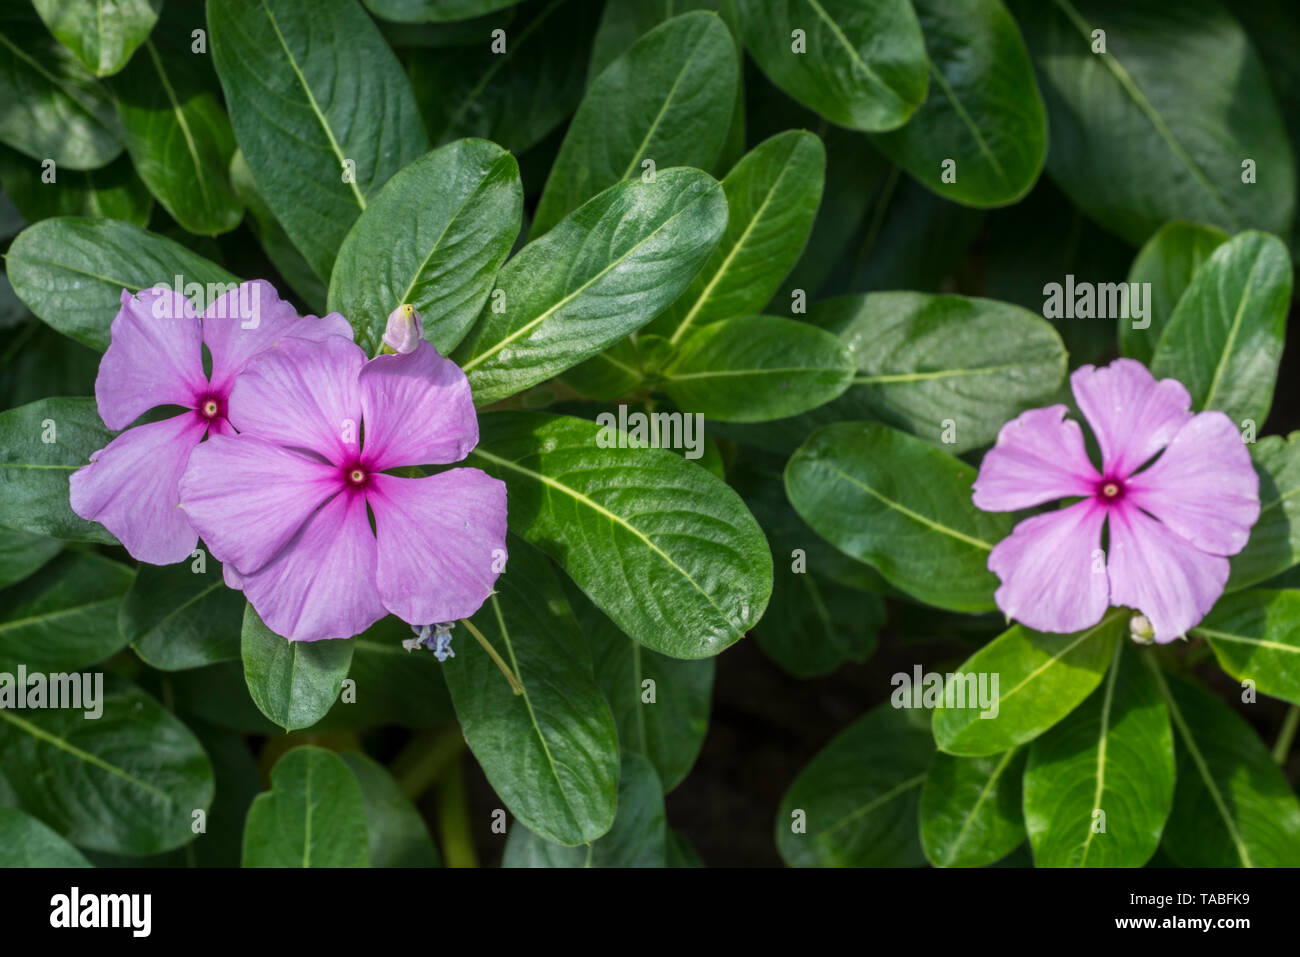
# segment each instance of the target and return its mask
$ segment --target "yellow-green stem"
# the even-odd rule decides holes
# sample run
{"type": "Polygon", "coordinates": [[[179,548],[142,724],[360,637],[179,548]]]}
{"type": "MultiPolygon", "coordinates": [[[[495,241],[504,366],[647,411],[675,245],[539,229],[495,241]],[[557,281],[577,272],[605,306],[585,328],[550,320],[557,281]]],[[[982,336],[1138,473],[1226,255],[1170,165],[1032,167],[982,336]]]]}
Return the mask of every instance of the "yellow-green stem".
{"type": "Polygon", "coordinates": [[[467,619],[460,620],[476,639],[495,663],[506,678],[514,694],[519,695],[523,694],[524,689],[518,678],[507,664],[496,651],[487,639],[474,624],[467,619]]]}

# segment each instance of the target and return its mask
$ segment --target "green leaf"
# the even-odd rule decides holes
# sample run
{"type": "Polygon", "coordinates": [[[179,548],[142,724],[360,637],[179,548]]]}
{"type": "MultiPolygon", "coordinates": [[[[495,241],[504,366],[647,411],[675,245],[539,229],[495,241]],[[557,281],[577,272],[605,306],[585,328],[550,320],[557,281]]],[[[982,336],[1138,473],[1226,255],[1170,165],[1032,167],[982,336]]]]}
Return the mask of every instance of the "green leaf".
{"type": "Polygon", "coordinates": [[[328,309],[344,314],[354,326],[356,341],[372,355],[379,349],[389,313],[404,303],[411,303],[422,316],[425,336],[444,355],[458,344],[486,302],[499,269],[519,232],[523,198],[517,163],[512,155],[486,140],[465,139],[440,147],[402,169],[384,186],[344,239],[331,279],[328,309]]]}
{"type": "Polygon", "coordinates": [[[148,190],[133,168],[129,156],[123,155],[101,168],[87,171],[59,170],[55,182],[42,182],[42,167],[40,162],[11,150],[0,148],[0,184],[26,220],[31,223],[57,216],[80,216],[125,220],[141,227],[147,224],[153,204],[148,190]]]}
{"type": "Polygon", "coordinates": [[[1110,665],[1115,644],[1127,630],[1128,612],[1113,608],[1094,626],[1073,634],[1040,633],[1021,625],[1013,626],[965,661],[955,672],[953,707],[942,704],[934,711],[933,732],[939,749],[950,754],[972,756],[994,755],[1033,739],[1061,721],[1097,688],[1110,665]],[[970,700],[970,676],[987,676],[995,705],[987,711],[970,700]],[[955,694],[966,691],[964,705],[955,694]]]}
{"type": "Polygon", "coordinates": [[[367,7],[377,16],[387,20],[404,23],[444,22],[459,21],[481,16],[517,4],[521,0],[365,0],[367,7]]]}
{"type": "Polygon", "coordinates": [[[715,322],[691,331],[662,377],[662,388],[679,408],[720,421],[755,422],[787,417],[821,406],[843,393],[854,376],[853,359],[836,336],[799,321],[771,316],[749,316],[715,322]]]}
{"type": "Polygon", "coordinates": [[[472,43],[456,47],[413,51],[408,66],[417,103],[434,143],[469,136],[490,140],[518,155],[543,140],[576,109],[583,96],[587,59],[599,7],[597,0],[548,0],[528,6],[528,18],[510,26],[504,53],[494,51],[490,27],[475,31],[472,43]]]}
{"type": "Polygon", "coordinates": [[[271,771],[271,790],[258,796],[249,810],[244,831],[242,866],[247,867],[366,867],[370,865],[365,804],[362,789],[352,771],[338,756],[321,748],[305,746],[288,750],[271,771]]]}
{"type": "Polygon", "coordinates": [[[875,145],[918,181],[943,198],[977,207],[1003,206],[1014,202],[1026,195],[1040,176],[1047,150],[1047,120],[1030,58],[1015,22],[999,0],[912,0],[922,28],[934,83],[927,100],[903,128],[875,136],[875,145]],[[950,160],[954,181],[944,182],[945,168],[950,160]]]}
{"type": "Polygon", "coordinates": [[[1268,436],[1248,446],[1259,479],[1260,515],[1253,528],[1246,547],[1230,559],[1231,569],[1227,590],[1231,592],[1266,580],[1295,566],[1300,560],[1300,433],[1293,433],[1284,439],[1280,436],[1268,436]]]}
{"type": "Polygon", "coordinates": [[[91,553],[66,553],[29,579],[0,592],[0,654],[0,670],[13,672],[20,663],[32,670],[58,671],[79,669],[107,659],[127,644],[117,625],[117,611],[135,576],[131,568],[91,553]]]}
{"type": "Polygon", "coordinates": [[[422,817],[384,766],[361,753],[349,752],[341,755],[342,760],[357,779],[364,801],[370,863],[372,867],[435,867],[440,865],[439,855],[422,817]]]}
{"type": "Polygon", "coordinates": [[[92,866],[78,850],[39,820],[14,808],[0,807],[0,868],[84,868],[92,866]]]}
{"type": "Polygon", "coordinates": [[[6,755],[0,791],[7,785],[15,804],[79,847],[132,855],[155,854],[193,841],[192,812],[209,808],[213,798],[213,776],[210,761],[193,733],[148,695],[114,675],[106,675],[93,708],[83,699],[83,708],[50,708],[39,710],[0,709],[0,751],[6,755]],[[86,714],[103,709],[98,719],[87,719],[86,714]]]}
{"type": "Polygon", "coordinates": [[[69,475],[89,462],[89,455],[107,445],[113,437],[100,421],[93,398],[55,398],[42,400],[0,413],[0,488],[4,489],[5,507],[0,512],[0,520],[6,527],[61,539],[116,544],[116,540],[101,525],[84,520],[72,512],[69,503],[69,475]]]}
{"type": "Polygon", "coordinates": [[[1292,286],[1292,266],[1286,245],[1279,238],[1256,231],[1237,235],[1217,249],[1194,277],[1174,310],[1156,348],[1150,368],[1157,377],[1172,376],[1187,386],[1196,410],[1220,409],[1241,427],[1248,418],[1261,427],[1270,409],[1283,346],[1292,286]]]}
{"type": "Polygon", "coordinates": [[[353,640],[290,641],[271,631],[262,621],[251,605],[247,605],[243,616],[241,648],[245,677],[251,697],[265,716],[287,731],[313,726],[337,700],[353,656],[353,640]]]}
{"type": "Polygon", "coordinates": [[[236,145],[232,126],[221,104],[218,84],[207,57],[191,52],[191,30],[205,26],[201,12],[169,4],[156,40],[146,40],[141,51],[113,83],[125,136],[126,147],[138,173],[161,204],[184,229],[195,234],[215,235],[235,229],[243,218],[243,208],[230,183],[228,170],[236,145]]]}
{"type": "Polygon", "coordinates": [[[713,13],[697,11],[673,18],[648,33],[603,71],[591,85],[571,123],[538,204],[531,232],[534,239],[548,232],[567,215],[604,190],[631,177],[658,179],[668,167],[689,166],[710,169],[726,137],[734,102],[738,71],[735,45],[723,21],[713,13]]]}
{"type": "Polygon", "coordinates": [[[882,131],[903,126],[926,99],[929,66],[920,24],[909,0],[739,0],[745,47],[769,79],[795,100],[841,126],[859,130],[882,131]],[[806,40],[806,51],[796,49],[796,29],[806,40]]]}
{"type": "Polygon", "coordinates": [[[680,658],[708,658],[732,644],[760,619],[771,590],[771,558],[761,531],[741,500],[722,480],[669,450],[601,448],[602,427],[586,420],[542,414],[509,412],[480,416],[481,439],[470,461],[508,484],[510,529],[555,559],[586,595],[628,635],[654,651],[680,658]]]}
{"type": "Polygon", "coordinates": [[[49,561],[63,549],[63,543],[56,539],[24,532],[0,529],[0,586],[7,586],[26,579],[49,561]]]}
{"type": "Polygon", "coordinates": [[[372,21],[355,0],[320,0],[309,5],[287,0],[213,0],[207,5],[214,63],[225,94],[235,133],[260,194],[318,276],[327,281],[342,239],[375,193],[395,172],[427,151],[427,140],[404,72],[372,21]]]}
{"type": "Polygon", "coordinates": [[[105,10],[102,0],[33,0],[33,6],[52,34],[92,72],[100,76],[108,76],[121,70],[136,49],[148,36],[159,16],[162,0],[117,0],[105,10]]]}
{"type": "Polygon", "coordinates": [[[980,867],[993,864],[1015,850],[1025,839],[1025,825],[1021,810],[1021,782],[1028,751],[1019,748],[984,757],[955,757],[940,752],[935,754],[922,789],[919,812],[922,845],[929,860],[938,867],[980,867]]]}
{"type": "Polygon", "coordinates": [[[683,782],[697,758],[708,730],[715,665],[713,659],[686,661],[653,652],[625,634],[574,587],[566,588],[593,661],[595,679],[612,708],[623,752],[642,755],[650,760],[666,794],[683,782]]]}
{"type": "Polygon", "coordinates": [[[825,171],[826,153],[819,137],[806,131],[787,131],[764,141],[743,157],[721,182],[729,209],[727,228],[712,256],[678,300],[651,325],[650,330],[666,336],[676,345],[691,328],[715,321],[759,313],[798,259],[811,231],[821,197],[825,171]]]}
{"type": "Polygon", "coordinates": [[[192,283],[206,286],[208,302],[239,281],[226,270],[171,240],[122,221],[60,216],[28,227],[13,241],[6,258],[8,274],[16,292],[38,318],[77,341],[103,352],[110,343],[110,324],[121,307],[122,290],[134,293],[161,283],[171,286],[180,275],[187,287],[192,283]]]}
{"type": "Polygon", "coordinates": [[[914,712],[881,704],[836,736],[801,772],[782,799],[775,826],[776,840],[781,856],[788,865],[825,867],[918,866],[925,863],[919,836],[918,812],[921,790],[933,752],[933,744],[925,724],[914,712]]]}
{"type": "Polygon", "coordinates": [[[0,12],[0,100],[6,107],[0,114],[0,141],[39,161],[52,160],[55,169],[86,170],[104,166],[121,152],[123,143],[114,101],[89,71],[66,49],[53,38],[28,4],[8,3],[0,12]]]}
{"type": "Polygon", "coordinates": [[[1250,680],[1264,694],[1300,704],[1300,591],[1257,589],[1224,596],[1200,624],[1191,630],[1190,635],[1207,639],[1224,671],[1239,681],[1250,680]]]}
{"type": "Polygon", "coordinates": [[[824,300],[811,307],[807,321],[842,338],[858,370],[850,389],[835,407],[842,419],[871,417],[909,432],[954,454],[991,444],[1003,424],[1025,410],[1048,404],[1064,382],[1068,357],[1059,335],[1047,321],[1017,306],[993,300],[909,292],[886,292],[824,300]]]}
{"type": "Polygon", "coordinates": [[[617,814],[608,833],[586,846],[567,847],[548,842],[518,822],[511,827],[501,865],[508,868],[529,867],[664,868],[667,864],[667,829],[662,790],[653,766],[642,755],[623,753],[618,787],[617,814]]]}
{"type": "Polygon", "coordinates": [[[509,563],[494,593],[473,620],[524,689],[516,696],[495,663],[468,633],[457,635],[455,657],[444,663],[444,672],[465,738],[492,786],[515,817],[546,840],[571,846],[591,841],[608,831],[614,819],[618,770],[618,742],[614,719],[593,677],[590,655],[547,559],[529,547],[513,539],[509,563]]]}
{"type": "MultiPolygon", "coordinates": [[[[1036,867],[1141,867],[1155,854],[1173,799],[1175,775],[1173,736],[1165,703],[1138,651],[1124,650],[1126,642],[1117,642],[1106,681],[1079,707],[1032,743],[1024,781],[1024,812],[1036,867]]],[[[1180,764],[1179,777],[1191,770],[1180,764]]]]}
{"type": "Polygon", "coordinates": [[[1300,857],[1300,802],[1251,725],[1215,697],[1194,686],[1162,674],[1153,664],[1151,669],[1176,729],[1178,778],[1173,803],[1161,847],[1177,865],[1185,867],[1267,867],[1292,866],[1300,857]]]}
{"type": "Polygon", "coordinates": [[[1295,167],[1282,119],[1258,56],[1238,22],[1213,0],[1190,0],[1172,5],[1161,0],[1132,0],[1123,4],[1099,0],[1010,0],[1011,7],[1034,57],[1049,119],[1048,172],[1075,203],[1100,224],[1138,246],[1169,220],[1187,220],[1219,227],[1233,233],[1250,227],[1289,235],[1295,204],[1295,167]],[[1244,159],[1257,163],[1258,181],[1243,182],[1244,159]],[[1105,52],[1096,52],[1099,30],[1104,32],[1105,52]]]}
{"type": "Polygon", "coordinates": [[[496,279],[500,291],[453,357],[468,375],[478,406],[512,395],[559,373],[639,329],[681,293],[715,247],[726,223],[726,203],[720,185],[701,170],[683,169],[660,170],[651,184],[637,180],[616,184],[572,213],[541,239],[530,243],[507,263],[496,279]]]}
{"type": "Polygon", "coordinates": [[[1229,239],[1227,234],[1214,227],[1172,221],[1164,225],[1147,241],[1134,260],[1128,276],[1128,283],[1150,283],[1146,321],[1135,318],[1119,318],[1118,331],[1121,354],[1149,365],[1162,333],[1193,276],[1217,248],[1229,239]],[[1136,325],[1143,321],[1142,329],[1136,325]]]}
{"type": "Polygon", "coordinates": [[[245,602],[241,594],[225,585],[220,563],[205,560],[203,570],[195,571],[196,562],[185,561],[167,566],[142,564],[121,606],[118,622],[122,635],[140,658],[153,667],[166,671],[177,671],[240,658],[245,602]]]}
{"type": "Polygon", "coordinates": [[[882,425],[848,422],[828,425],[816,431],[794,455],[786,466],[785,483],[790,503],[813,530],[848,555],[875,567],[890,584],[926,603],[956,611],[975,612],[993,610],[997,580],[987,568],[988,553],[1014,524],[1010,515],[983,512],[975,508],[969,491],[977,473],[973,468],[921,440],[882,425]]]}

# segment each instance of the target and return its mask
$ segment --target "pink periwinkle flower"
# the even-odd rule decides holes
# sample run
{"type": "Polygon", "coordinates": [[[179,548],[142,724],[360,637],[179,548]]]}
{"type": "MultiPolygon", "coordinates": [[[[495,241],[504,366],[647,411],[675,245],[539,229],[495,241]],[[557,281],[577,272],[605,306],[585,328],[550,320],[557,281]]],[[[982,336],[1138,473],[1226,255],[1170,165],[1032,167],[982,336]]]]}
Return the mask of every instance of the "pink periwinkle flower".
{"type": "Polygon", "coordinates": [[[108,429],[123,430],[147,411],[162,406],[179,406],[187,411],[173,417],[132,427],[90,456],[91,463],[70,476],[70,505],[75,514],[105,526],[138,561],[162,565],[187,558],[197,546],[197,535],[178,505],[177,483],[191,452],[208,435],[232,435],[226,409],[235,378],[251,356],[286,337],[322,338],[330,335],[352,337],[351,327],[341,315],[302,317],[264,281],[246,282],[212,302],[201,318],[186,295],[153,287],[134,295],[123,289],[121,307],[110,328],[111,343],[100,364],[95,386],[98,411],[108,429]],[[211,373],[205,375],[203,353],[205,346],[211,358],[211,373]]]}
{"type": "Polygon", "coordinates": [[[987,567],[1002,580],[994,598],[1005,615],[1041,632],[1072,633],[1092,626],[1114,605],[1137,609],[1149,619],[1157,642],[1170,642],[1198,623],[1222,593],[1229,575],[1229,558],[1243,549],[1260,512],[1258,478],[1240,434],[1227,416],[1214,410],[1193,415],[1189,393],[1176,379],[1156,380],[1140,362],[1122,358],[1101,369],[1083,365],[1070,376],[1074,398],[1097,439],[1102,461],[1100,473],[1088,457],[1079,423],[1064,418],[1068,407],[1060,404],[1025,412],[1002,428],[994,447],[985,455],[974,488],[974,504],[987,511],[1016,511],[1063,498],[1080,498],[1076,503],[1026,519],[991,551],[987,567]],[[1109,538],[1102,552],[1104,527],[1109,538]]]}
{"type": "Polygon", "coordinates": [[[506,485],[475,468],[460,467],[424,477],[395,476],[390,470],[462,461],[478,441],[477,419],[465,373],[422,340],[411,352],[370,358],[348,338],[332,337],[316,342],[286,339],[249,361],[230,395],[227,417],[239,434],[215,435],[194,451],[180,482],[181,506],[215,557],[224,563],[227,584],[241,589],[270,629],[294,641],[355,636],[390,612],[416,626],[454,621],[474,613],[491,592],[505,559],[506,485]]]}

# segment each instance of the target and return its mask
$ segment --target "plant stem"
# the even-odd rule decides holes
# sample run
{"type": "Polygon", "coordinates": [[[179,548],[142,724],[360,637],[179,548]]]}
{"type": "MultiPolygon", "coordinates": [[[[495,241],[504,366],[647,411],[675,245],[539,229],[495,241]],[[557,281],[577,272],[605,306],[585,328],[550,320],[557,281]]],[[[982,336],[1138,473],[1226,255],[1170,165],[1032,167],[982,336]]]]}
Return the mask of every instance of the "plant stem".
{"type": "Polygon", "coordinates": [[[493,660],[507,680],[514,694],[519,695],[523,694],[524,688],[512,670],[491,645],[484,635],[467,619],[461,619],[461,621],[493,660]]]}
{"type": "Polygon", "coordinates": [[[446,772],[436,782],[435,800],[439,835],[445,866],[451,868],[474,868],[479,865],[472,839],[464,777],[461,761],[457,758],[447,767],[446,772]]]}
{"type": "Polygon", "coordinates": [[[1290,752],[1300,721],[1300,705],[1291,705],[1284,718],[1283,723],[1273,750],[1272,755],[1275,762],[1280,765],[1285,764],[1290,752]]]}
{"type": "Polygon", "coordinates": [[[444,772],[452,764],[457,761],[466,747],[459,724],[452,723],[424,730],[413,736],[393,760],[390,769],[403,793],[413,801],[419,798],[444,772]]]}

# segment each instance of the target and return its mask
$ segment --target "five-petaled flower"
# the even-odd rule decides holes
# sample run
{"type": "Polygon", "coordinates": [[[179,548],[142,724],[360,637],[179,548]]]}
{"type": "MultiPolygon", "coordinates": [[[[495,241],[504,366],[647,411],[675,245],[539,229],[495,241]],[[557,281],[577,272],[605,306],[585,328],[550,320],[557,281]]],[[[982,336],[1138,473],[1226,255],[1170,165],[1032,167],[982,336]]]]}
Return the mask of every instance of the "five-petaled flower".
{"type": "Polygon", "coordinates": [[[390,612],[414,625],[453,621],[473,614],[490,594],[505,554],[506,485],[477,469],[462,467],[423,477],[397,476],[389,471],[428,464],[443,465],[463,460],[478,441],[477,419],[465,373],[422,340],[409,352],[370,358],[348,338],[329,337],[318,342],[286,339],[250,360],[230,394],[227,417],[239,434],[214,436],[194,451],[180,482],[181,506],[215,557],[223,561],[227,584],[241,589],[270,629],[295,641],[354,636],[390,612]]]}
{"type": "Polygon", "coordinates": [[[1097,624],[1111,605],[1135,608],[1150,620],[1156,642],[1171,642],[1200,621],[1222,593],[1229,576],[1229,557],[1244,548],[1260,512],[1257,475],[1240,435],[1227,416],[1214,410],[1193,415],[1188,391],[1174,379],[1156,380],[1140,362],[1121,358],[1101,369],[1083,365],[1070,376],[1074,397],[1097,439],[1103,467],[1098,471],[1088,457],[1080,425],[1064,418],[1067,408],[1060,404],[1025,412],[1002,428],[994,447],[985,455],[974,488],[974,504],[987,511],[1016,511],[1064,498],[1080,498],[1076,503],[1026,519],[991,551],[987,567],[1002,580],[994,599],[1007,616],[1039,631],[1069,633],[1097,624]],[[1103,551],[1103,528],[1109,543],[1103,551]]]}
{"type": "Polygon", "coordinates": [[[187,409],[177,416],[133,427],[90,456],[91,463],[75,472],[70,478],[70,504],[76,515],[103,524],[138,561],[162,565],[184,560],[196,549],[197,535],[178,505],[177,483],[192,450],[208,435],[231,435],[227,405],[236,376],[252,356],[286,337],[352,336],[351,327],[341,315],[302,317],[264,281],[246,283],[213,301],[200,319],[192,303],[181,293],[149,287],[134,296],[123,289],[120,309],[110,328],[111,343],[101,362],[95,385],[98,412],[109,429],[123,430],[148,410],[167,405],[187,409]],[[211,357],[211,374],[204,374],[203,347],[211,357]]]}

